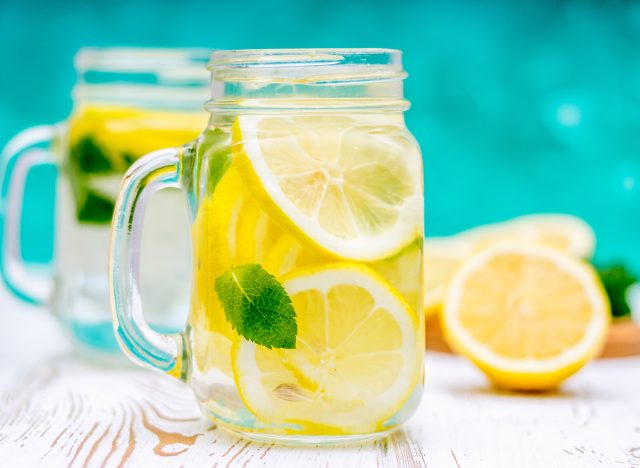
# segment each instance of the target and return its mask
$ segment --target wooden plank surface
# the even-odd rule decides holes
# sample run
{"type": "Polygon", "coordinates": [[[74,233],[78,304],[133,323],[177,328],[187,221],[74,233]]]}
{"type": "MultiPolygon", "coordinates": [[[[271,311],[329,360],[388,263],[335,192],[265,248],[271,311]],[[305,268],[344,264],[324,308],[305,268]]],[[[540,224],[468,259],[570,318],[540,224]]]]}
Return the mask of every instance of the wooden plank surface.
{"type": "Polygon", "coordinates": [[[370,444],[331,448],[298,448],[263,445],[237,438],[203,419],[188,387],[167,377],[143,370],[102,369],[72,360],[42,363],[5,392],[0,401],[0,460],[12,460],[10,466],[295,466],[363,467],[382,466],[423,467],[527,467],[640,466],[640,361],[609,361],[592,365],[561,392],[542,396],[533,396],[498,393],[488,388],[482,377],[459,358],[433,354],[427,360],[427,391],[419,412],[404,429],[385,440],[370,444]]]}
{"type": "Polygon", "coordinates": [[[427,353],[425,394],[418,413],[404,428],[383,441],[347,447],[298,448],[264,445],[237,438],[201,417],[189,387],[168,377],[141,369],[97,367],[69,356],[63,335],[46,313],[25,308],[12,316],[14,309],[21,307],[0,297],[0,309],[6,318],[0,334],[0,352],[5,358],[0,365],[0,467],[61,466],[204,467],[377,467],[494,468],[640,467],[640,358],[611,359],[594,362],[567,383],[560,392],[541,395],[523,395],[495,392],[472,365],[457,356],[427,353]]]}

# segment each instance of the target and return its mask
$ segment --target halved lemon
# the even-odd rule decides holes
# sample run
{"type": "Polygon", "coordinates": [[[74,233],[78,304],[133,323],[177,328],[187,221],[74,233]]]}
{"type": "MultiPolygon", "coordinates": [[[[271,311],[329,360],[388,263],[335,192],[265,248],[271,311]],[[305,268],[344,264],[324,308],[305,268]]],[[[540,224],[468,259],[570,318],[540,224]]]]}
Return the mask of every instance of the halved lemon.
{"type": "Polygon", "coordinates": [[[576,216],[564,214],[533,214],[516,217],[501,223],[491,224],[471,229],[460,234],[462,238],[479,246],[483,246],[496,241],[511,240],[537,243],[559,249],[579,258],[590,258],[593,254],[595,247],[595,235],[591,227],[584,221],[576,216]]]}
{"type": "Polygon", "coordinates": [[[324,433],[358,433],[381,430],[385,422],[401,408],[422,376],[423,350],[420,323],[415,313],[395,290],[373,271],[360,265],[339,263],[307,270],[281,280],[292,300],[297,316],[298,330],[296,348],[292,350],[268,349],[243,339],[236,341],[232,349],[232,363],[237,387],[246,406],[262,421],[269,424],[300,425],[306,433],[320,430],[324,433]]]}
{"type": "Polygon", "coordinates": [[[441,322],[448,343],[479,366],[495,384],[511,389],[538,390],[556,387],[598,353],[606,335],[610,318],[609,306],[604,290],[591,266],[556,249],[533,245],[505,243],[491,246],[466,260],[452,278],[445,300],[441,322]]]}
{"type": "Polygon", "coordinates": [[[449,280],[452,274],[469,255],[492,244],[507,241],[538,244],[549,247],[556,248],[579,258],[591,258],[595,247],[595,236],[590,226],[581,219],[571,215],[559,214],[538,214],[517,217],[504,222],[476,227],[452,236],[427,238],[424,248],[425,288],[425,316],[435,315],[441,307],[449,280]]]}
{"type": "Polygon", "coordinates": [[[373,261],[389,257],[413,241],[422,231],[423,204],[422,163],[417,146],[397,117],[384,118],[367,116],[305,115],[287,117],[244,115],[235,120],[232,131],[233,147],[240,174],[267,212],[286,230],[297,234],[307,245],[343,259],[373,261]]]}

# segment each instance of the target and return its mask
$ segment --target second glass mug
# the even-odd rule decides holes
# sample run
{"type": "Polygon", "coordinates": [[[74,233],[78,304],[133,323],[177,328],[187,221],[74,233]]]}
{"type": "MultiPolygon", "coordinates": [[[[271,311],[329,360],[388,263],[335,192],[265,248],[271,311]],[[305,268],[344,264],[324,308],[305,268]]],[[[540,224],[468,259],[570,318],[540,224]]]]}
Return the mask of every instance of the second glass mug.
{"type": "Polygon", "coordinates": [[[404,125],[403,111],[409,107],[402,94],[401,52],[387,49],[214,51],[211,62],[213,97],[206,105],[211,115],[208,127],[197,140],[180,148],[160,150],[141,158],[125,175],[116,204],[110,253],[111,291],[115,333],[123,349],[139,364],[157,369],[190,384],[204,413],[223,427],[257,440],[290,443],[338,443],[382,437],[409,419],[421,399],[423,380],[424,330],[422,304],[423,172],[419,147],[404,125]],[[186,192],[191,217],[193,272],[191,307],[187,329],[172,335],[156,333],[144,321],[138,282],[138,257],[143,210],[151,192],[174,186],[186,192]]]}
{"type": "MultiPolygon", "coordinates": [[[[208,74],[205,67],[210,51],[194,49],[84,48],[74,57],[78,80],[73,89],[74,107],[69,119],[57,125],[35,127],[24,131],[8,144],[3,153],[3,185],[8,188],[2,200],[3,213],[2,275],[5,283],[14,294],[28,302],[49,307],[61,321],[84,356],[108,360],[122,355],[113,335],[107,278],[109,233],[114,204],[121,177],[133,161],[160,145],[183,144],[196,136],[208,118],[201,105],[208,95],[208,74]],[[30,168],[42,164],[54,164],[60,173],[56,185],[54,260],[52,271],[39,271],[21,260],[20,224],[24,181],[30,168]],[[6,163],[15,161],[11,170],[6,163]]],[[[182,329],[186,315],[181,310],[188,301],[188,278],[190,263],[183,258],[190,245],[186,230],[174,228],[159,217],[155,205],[148,215],[149,239],[145,253],[145,301],[153,312],[148,319],[163,331],[182,329]]],[[[159,201],[160,215],[187,216],[180,194],[165,193],[159,201]]]]}

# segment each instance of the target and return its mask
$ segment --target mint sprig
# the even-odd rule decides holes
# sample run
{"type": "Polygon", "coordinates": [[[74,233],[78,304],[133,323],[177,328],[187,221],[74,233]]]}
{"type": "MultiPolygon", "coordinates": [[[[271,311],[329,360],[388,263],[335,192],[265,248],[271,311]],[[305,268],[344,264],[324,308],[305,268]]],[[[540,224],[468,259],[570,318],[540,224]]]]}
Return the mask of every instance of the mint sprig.
{"type": "Polygon", "coordinates": [[[296,314],[289,296],[281,284],[270,274],[258,264],[246,264],[232,269],[216,279],[215,288],[219,300],[224,310],[226,318],[237,333],[246,339],[268,348],[277,348],[294,349],[296,344],[297,327],[296,314]]]}
{"type": "Polygon", "coordinates": [[[197,151],[199,160],[206,160],[209,165],[207,172],[208,176],[207,183],[207,193],[212,194],[231,163],[231,137],[229,133],[217,128],[207,129],[199,142],[197,151]]]}
{"type": "Polygon", "coordinates": [[[610,265],[598,268],[598,273],[609,298],[611,306],[612,317],[623,317],[631,314],[631,310],[626,298],[627,289],[632,285],[638,281],[638,278],[632,273],[628,267],[621,263],[617,263],[610,265]]]}
{"type": "Polygon", "coordinates": [[[106,173],[113,172],[114,168],[105,151],[93,138],[86,136],[77,141],[70,151],[71,159],[76,162],[81,173],[106,173]]]}

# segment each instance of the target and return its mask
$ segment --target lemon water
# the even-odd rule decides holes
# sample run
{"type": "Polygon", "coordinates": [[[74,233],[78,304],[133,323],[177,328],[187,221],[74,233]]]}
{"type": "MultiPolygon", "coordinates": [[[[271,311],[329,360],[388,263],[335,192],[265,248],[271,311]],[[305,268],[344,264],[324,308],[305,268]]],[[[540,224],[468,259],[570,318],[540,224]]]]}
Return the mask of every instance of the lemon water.
{"type": "Polygon", "coordinates": [[[282,113],[275,115],[252,114],[214,119],[198,142],[191,184],[199,204],[193,211],[192,244],[194,250],[192,306],[187,332],[191,362],[189,377],[203,410],[216,422],[243,433],[334,436],[383,433],[403,423],[413,413],[422,393],[424,354],[422,300],[423,187],[421,155],[401,116],[332,112],[282,113]]]}
{"type": "MultiPolygon", "coordinates": [[[[160,145],[178,145],[193,139],[199,132],[204,119],[202,113],[158,111],[142,108],[96,104],[85,104],[72,115],[65,138],[58,142],[62,156],[60,180],[57,185],[57,197],[56,254],[58,258],[54,304],[77,342],[98,350],[116,351],[118,347],[113,334],[109,304],[107,268],[111,218],[121,179],[127,168],[141,156],[160,145]]],[[[152,323],[163,324],[165,330],[182,329],[184,322],[184,306],[188,303],[189,245],[188,232],[181,232],[166,222],[167,216],[179,221],[188,217],[183,197],[177,193],[164,192],[153,199],[146,214],[147,229],[143,235],[142,288],[145,302],[154,313],[152,323]],[[175,280],[176,274],[184,278],[180,281],[175,280]]]]}

